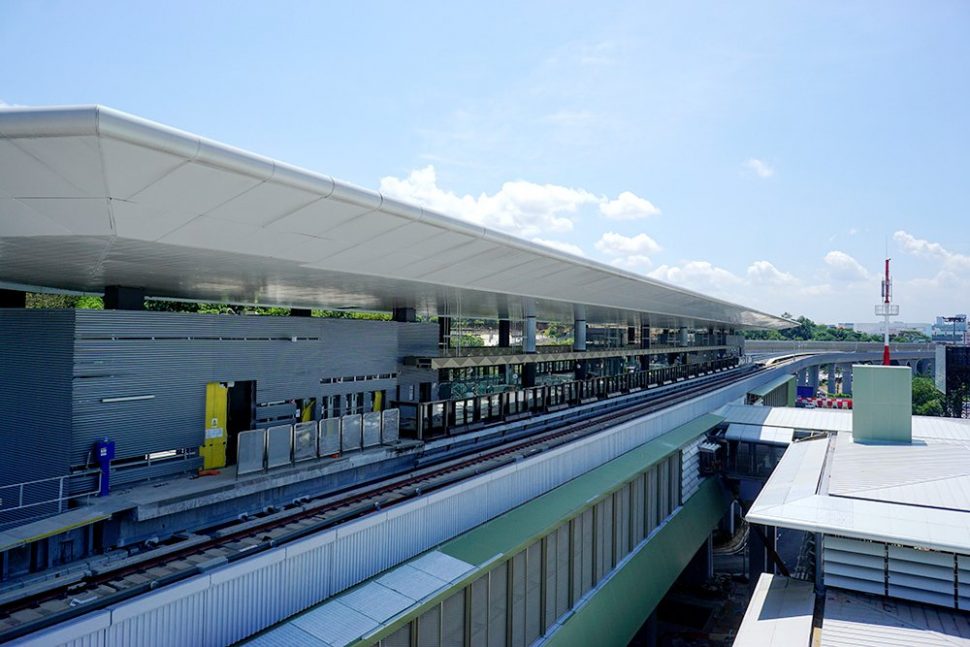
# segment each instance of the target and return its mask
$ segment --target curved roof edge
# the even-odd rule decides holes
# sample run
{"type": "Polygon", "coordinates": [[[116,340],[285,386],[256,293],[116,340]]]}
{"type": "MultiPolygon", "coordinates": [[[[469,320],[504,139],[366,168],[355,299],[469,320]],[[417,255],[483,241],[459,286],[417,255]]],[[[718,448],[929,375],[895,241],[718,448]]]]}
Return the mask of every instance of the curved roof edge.
{"type": "Polygon", "coordinates": [[[766,327],[781,329],[796,326],[796,322],[659,280],[532,242],[452,216],[385,196],[381,193],[338,180],[332,177],[282,162],[99,104],[70,106],[0,108],[0,138],[82,136],[108,137],[162,152],[174,154],[205,165],[311,192],[360,207],[437,227],[543,256],[713,303],[744,310],[772,324],[766,327]]]}

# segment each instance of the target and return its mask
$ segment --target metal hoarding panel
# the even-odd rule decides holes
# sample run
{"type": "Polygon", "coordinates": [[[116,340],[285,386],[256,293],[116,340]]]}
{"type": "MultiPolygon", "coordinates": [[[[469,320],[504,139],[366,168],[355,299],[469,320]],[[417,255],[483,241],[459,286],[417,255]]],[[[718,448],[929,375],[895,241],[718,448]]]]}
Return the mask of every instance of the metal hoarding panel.
{"type": "Polygon", "coordinates": [[[293,457],[295,462],[316,458],[317,454],[317,447],[318,427],[316,422],[305,422],[294,425],[293,444],[293,457]]]}
{"type": "Polygon", "coordinates": [[[206,624],[206,590],[210,584],[209,575],[203,575],[159,589],[114,606],[112,610],[111,624],[106,633],[106,643],[112,645],[155,645],[176,647],[182,645],[194,644],[199,641],[198,628],[206,624]]]}
{"type": "Polygon", "coordinates": [[[292,425],[280,425],[271,427],[267,431],[267,467],[271,469],[276,467],[291,464],[292,437],[292,425]]]}
{"type": "Polygon", "coordinates": [[[381,441],[381,412],[370,412],[363,415],[363,448],[379,445],[381,441]]]}
{"type": "Polygon", "coordinates": [[[388,409],[382,412],[382,435],[381,442],[386,445],[399,441],[400,413],[399,409],[388,409]]]}
{"type": "Polygon", "coordinates": [[[321,534],[314,535],[286,546],[285,576],[287,601],[286,605],[287,613],[294,613],[306,609],[331,595],[331,573],[333,569],[332,555],[336,531],[332,530],[321,534]]]}
{"type": "Polygon", "coordinates": [[[264,470],[264,461],[266,453],[266,430],[262,429],[253,430],[240,432],[237,437],[237,475],[241,475],[264,470]]]}
{"type": "MultiPolygon", "coordinates": [[[[213,571],[205,600],[207,617],[201,625],[204,638],[201,644],[214,645],[232,644],[269,626],[290,613],[285,606],[285,550],[281,548],[243,560],[213,571]]],[[[195,630],[198,637],[198,626],[195,630]]]]}
{"type": "Polygon", "coordinates": [[[342,431],[341,448],[343,452],[357,450],[361,448],[362,418],[360,414],[352,415],[342,417],[341,422],[342,431]]]}
{"type": "Polygon", "coordinates": [[[319,456],[330,456],[341,453],[341,418],[330,418],[320,421],[319,427],[319,456]]]}

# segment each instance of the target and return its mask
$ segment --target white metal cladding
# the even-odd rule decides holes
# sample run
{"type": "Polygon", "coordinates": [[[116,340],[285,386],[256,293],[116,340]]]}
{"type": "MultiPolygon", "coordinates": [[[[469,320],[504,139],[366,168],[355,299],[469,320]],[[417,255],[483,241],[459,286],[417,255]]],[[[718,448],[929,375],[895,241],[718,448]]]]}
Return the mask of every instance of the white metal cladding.
{"type": "Polygon", "coordinates": [[[336,538],[336,531],[331,531],[315,535],[286,546],[285,574],[286,590],[286,608],[289,614],[305,609],[330,596],[331,592],[331,573],[333,569],[333,544],[336,538]]]}
{"type": "Polygon", "coordinates": [[[966,610],[970,610],[970,555],[957,554],[957,561],[958,597],[958,605],[960,609],[966,610]]]}
{"type": "Polygon", "coordinates": [[[206,616],[201,625],[204,629],[202,643],[208,645],[228,645],[274,623],[285,611],[286,566],[286,550],[279,550],[265,553],[243,561],[231,568],[212,571],[206,592],[205,607],[206,616]]]}
{"type": "Polygon", "coordinates": [[[399,409],[394,409],[387,409],[382,412],[382,421],[381,442],[384,444],[390,444],[399,441],[400,412],[399,409]]]}
{"type": "Polygon", "coordinates": [[[824,585],[882,595],[886,593],[886,543],[874,542],[830,536],[825,536],[823,541],[824,551],[824,585]]]}
{"type": "Polygon", "coordinates": [[[381,441],[381,412],[369,412],[364,414],[362,418],[363,422],[362,444],[365,448],[379,445],[381,441]]]}
{"type": "Polygon", "coordinates": [[[341,418],[330,418],[329,419],[321,420],[319,424],[319,452],[320,456],[330,456],[341,452],[341,418]]]}
{"type": "Polygon", "coordinates": [[[344,452],[357,450],[361,448],[361,426],[362,422],[360,414],[354,415],[343,416],[341,424],[341,450],[344,452]]]}
{"type": "Polygon", "coordinates": [[[779,318],[504,234],[446,215],[162,125],[99,106],[11,109],[0,111],[0,220],[4,253],[0,260],[0,275],[13,282],[95,292],[111,284],[140,285],[151,295],[309,307],[327,304],[389,311],[402,302],[432,313],[456,311],[459,301],[467,317],[492,317],[507,303],[515,313],[523,307],[505,298],[510,286],[537,299],[536,312],[542,319],[566,320],[573,315],[573,303],[587,303],[587,320],[616,321],[617,311],[654,312],[649,323],[671,327],[722,323],[732,327],[786,328],[792,324],[779,318]]]}
{"type": "Polygon", "coordinates": [[[106,645],[142,645],[149,644],[160,647],[178,647],[201,642],[200,630],[207,622],[205,602],[210,582],[208,576],[201,576],[161,589],[156,594],[141,597],[120,604],[112,608],[112,623],[106,630],[106,645]]]}
{"type": "Polygon", "coordinates": [[[682,500],[686,501],[696,492],[700,485],[700,471],[699,448],[706,438],[702,436],[697,439],[689,443],[682,448],[681,494],[682,500]]]}
{"type": "MultiPolygon", "coordinates": [[[[507,511],[523,502],[523,495],[509,487],[513,481],[526,486],[525,491],[538,492],[537,482],[552,488],[745,394],[749,380],[740,380],[713,393],[622,424],[592,436],[550,450],[465,481],[459,486],[414,499],[295,543],[268,551],[262,569],[271,573],[264,585],[268,591],[285,591],[276,596],[280,604],[266,602],[266,606],[277,610],[276,622],[324,599],[312,597],[336,594],[449,538],[507,511]],[[457,512],[467,507],[475,512],[454,514],[449,524],[439,524],[434,516],[449,508],[457,512]],[[296,572],[302,573],[298,590],[288,592],[296,572]],[[275,576],[284,584],[278,590],[269,582],[275,576]],[[286,565],[281,571],[276,564],[280,554],[286,565]],[[429,515],[429,507],[439,504],[433,515],[429,515]],[[312,572],[306,569],[307,564],[319,570],[312,572]]],[[[213,575],[219,574],[221,583],[248,577],[251,583],[255,572],[246,560],[219,568],[178,585],[151,592],[133,602],[144,607],[122,605],[129,611],[116,615],[113,609],[98,611],[11,643],[44,647],[79,640],[105,640],[108,645],[206,644],[200,628],[219,619],[207,613],[200,617],[208,597],[195,588],[208,589],[213,575]],[[136,623],[132,609],[140,609],[152,617],[136,623]],[[108,612],[111,618],[108,627],[91,623],[108,612]],[[112,642],[116,624],[127,642],[112,642]],[[156,623],[163,608],[168,619],[162,624],[156,623]]],[[[251,635],[265,626],[266,616],[259,614],[253,618],[239,617],[236,628],[214,628],[210,631],[251,635]]],[[[592,538],[592,514],[588,509],[589,523],[576,529],[592,538]]],[[[592,572],[583,574],[583,591],[590,589],[592,572]]],[[[263,600],[269,594],[253,588],[254,599],[263,600]]],[[[583,558],[592,566],[592,554],[583,558]]],[[[648,493],[653,482],[648,478],[648,493]]],[[[649,500],[657,498],[654,490],[649,500]]]]}
{"type": "Polygon", "coordinates": [[[271,469],[277,467],[291,464],[292,438],[292,425],[279,425],[268,428],[267,433],[267,467],[271,469]]]}
{"type": "Polygon", "coordinates": [[[956,589],[956,563],[954,554],[912,549],[908,547],[889,545],[888,550],[888,588],[890,596],[914,601],[951,607],[956,605],[955,593],[956,589]]]}
{"type": "Polygon", "coordinates": [[[296,462],[312,459],[317,457],[317,445],[318,427],[316,422],[303,422],[294,425],[293,432],[293,460],[296,462]]]}

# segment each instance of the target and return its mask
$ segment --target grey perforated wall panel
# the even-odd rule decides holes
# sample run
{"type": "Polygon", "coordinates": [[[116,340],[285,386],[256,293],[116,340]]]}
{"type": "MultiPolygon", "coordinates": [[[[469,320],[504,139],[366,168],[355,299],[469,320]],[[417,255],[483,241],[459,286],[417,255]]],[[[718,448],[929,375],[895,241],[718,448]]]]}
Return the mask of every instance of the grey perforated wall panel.
{"type": "Polygon", "coordinates": [[[0,411],[3,417],[0,433],[5,454],[0,472],[0,484],[10,484],[66,474],[70,463],[72,401],[70,397],[72,380],[74,311],[0,310],[0,411]]]}
{"type": "Polygon", "coordinates": [[[257,428],[295,422],[291,400],[317,398],[317,408],[326,395],[385,390],[394,398],[403,356],[432,354],[437,344],[437,328],[434,324],[289,317],[209,315],[139,311],[33,310],[0,310],[0,402],[6,418],[0,437],[14,457],[6,460],[0,483],[11,483],[67,473],[70,466],[84,465],[95,439],[109,435],[116,443],[116,460],[140,457],[153,452],[197,447],[202,443],[206,383],[256,380],[257,428]],[[320,380],[364,376],[372,379],[323,384],[320,380]],[[134,397],[143,399],[112,402],[105,399],[134,397]]]}
{"type": "Polygon", "coordinates": [[[701,479],[700,475],[699,446],[706,439],[702,436],[683,447],[681,454],[682,460],[681,492],[683,501],[687,501],[699,488],[701,479]]]}

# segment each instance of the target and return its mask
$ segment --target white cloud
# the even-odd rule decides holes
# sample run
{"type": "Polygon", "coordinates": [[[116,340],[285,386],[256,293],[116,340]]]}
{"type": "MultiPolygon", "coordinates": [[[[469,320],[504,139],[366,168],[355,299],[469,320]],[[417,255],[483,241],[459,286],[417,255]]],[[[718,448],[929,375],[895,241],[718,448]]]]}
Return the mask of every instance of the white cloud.
{"type": "Polygon", "coordinates": [[[838,281],[862,281],[868,279],[870,275],[868,271],[855,259],[847,253],[838,250],[834,250],[827,253],[823,259],[829,271],[831,278],[838,281]]]}
{"type": "Polygon", "coordinates": [[[643,255],[629,255],[622,257],[616,258],[610,261],[612,265],[618,268],[640,273],[644,273],[651,268],[653,264],[649,256],[643,255]]]}
{"type": "Polygon", "coordinates": [[[659,209],[649,201],[628,191],[619,194],[616,199],[601,202],[599,208],[602,215],[609,219],[618,220],[635,220],[657,215],[661,213],[659,209]]]}
{"type": "Polygon", "coordinates": [[[650,276],[680,286],[692,288],[700,291],[714,289],[720,290],[743,283],[742,279],[725,269],[718,267],[707,261],[689,261],[678,266],[662,265],[648,274],[650,276]]]}
{"type": "Polygon", "coordinates": [[[644,233],[637,234],[636,236],[630,237],[610,231],[603,234],[595,244],[596,249],[601,252],[612,256],[635,255],[647,255],[659,252],[662,248],[656,241],[644,233]]]}
{"type": "Polygon", "coordinates": [[[743,167],[753,172],[761,178],[768,178],[773,176],[775,172],[774,168],[762,160],[755,158],[750,158],[743,163],[743,167]]]}
{"type": "Polygon", "coordinates": [[[508,181],[494,194],[460,195],[439,186],[434,165],[411,171],[406,178],[385,177],[380,180],[380,192],[386,196],[417,204],[438,212],[523,237],[530,238],[550,233],[571,232],[582,207],[597,205],[603,213],[619,219],[629,219],[645,217],[660,212],[651,203],[629,192],[623,192],[615,201],[582,189],[550,184],[538,184],[522,180],[508,181]]]}
{"type": "Polygon", "coordinates": [[[561,241],[542,239],[543,238],[534,237],[531,241],[563,252],[585,257],[585,252],[579,246],[561,241]]]}
{"type": "Polygon", "coordinates": [[[405,179],[386,177],[380,181],[380,191],[385,195],[417,204],[442,213],[525,237],[551,232],[567,232],[573,229],[575,215],[581,205],[600,202],[600,198],[584,190],[554,185],[541,185],[525,181],[506,181],[499,191],[493,194],[467,195],[461,196],[439,187],[434,167],[430,165],[424,168],[412,171],[405,179]]]}
{"type": "Polygon", "coordinates": [[[635,272],[644,273],[654,265],[649,255],[660,252],[662,248],[654,239],[643,233],[630,237],[610,231],[603,234],[595,244],[595,248],[600,252],[614,258],[609,261],[615,267],[635,272]]]}
{"type": "Polygon", "coordinates": [[[792,286],[799,283],[798,279],[792,274],[779,270],[771,263],[765,260],[760,260],[752,263],[747,269],[747,277],[750,282],[757,285],[792,286]]]}
{"type": "Polygon", "coordinates": [[[942,262],[945,268],[951,271],[970,271],[970,256],[950,251],[938,243],[916,238],[904,230],[895,231],[893,238],[902,248],[907,253],[918,256],[934,258],[942,262]]]}

